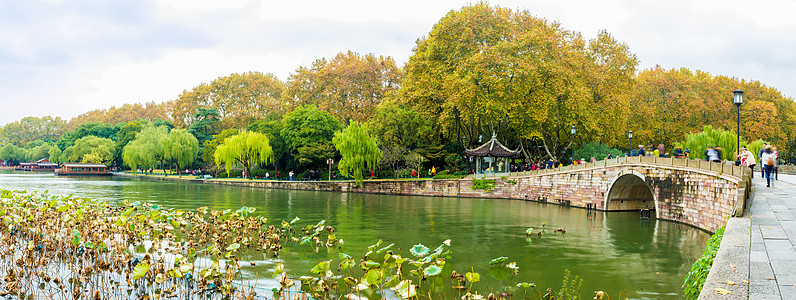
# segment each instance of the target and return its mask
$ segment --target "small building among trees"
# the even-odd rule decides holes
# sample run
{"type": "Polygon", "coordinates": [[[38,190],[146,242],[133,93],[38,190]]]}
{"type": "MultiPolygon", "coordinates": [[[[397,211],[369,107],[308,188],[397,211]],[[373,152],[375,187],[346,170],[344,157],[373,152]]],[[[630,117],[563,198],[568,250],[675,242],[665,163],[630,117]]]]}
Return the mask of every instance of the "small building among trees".
{"type": "Polygon", "coordinates": [[[472,173],[476,174],[491,173],[506,172],[509,168],[509,158],[518,157],[520,152],[517,150],[510,150],[497,140],[496,134],[493,133],[492,138],[484,144],[474,149],[469,149],[465,150],[465,153],[470,156],[475,158],[476,170],[472,173]],[[482,169],[482,160],[488,163],[490,167],[482,169]]]}

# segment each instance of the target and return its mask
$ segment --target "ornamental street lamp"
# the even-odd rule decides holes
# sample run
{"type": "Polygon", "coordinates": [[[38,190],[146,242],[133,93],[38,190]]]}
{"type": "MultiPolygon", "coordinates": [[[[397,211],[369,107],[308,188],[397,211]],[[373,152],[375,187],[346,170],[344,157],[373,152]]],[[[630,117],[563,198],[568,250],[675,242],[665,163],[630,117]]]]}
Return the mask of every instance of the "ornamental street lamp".
{"type": "Polygon", "coordinates": [[[736,150],[739,155],[740,153],[740,106],[742,105],[743,101],[743,91],[739,90],[735,90],[734,93],[733,103],[737,106],[737,137],[736,150]]]}
{"type": "Polygon", "coordinates": [[[631,156],[632,156],[633,145],[632,141],[633,135],[633,131],[631,130],[630,129],[627,133],[628,139],[629,137],[630,145],[628,155],[631,156]]]}
{"type": "Polygon", "coordinates": [[[574,162],[575,156],[574,151],[575,153],[574,144],[574,139],[576,132],[576,126],[572,125],[574,126],[571,126],[571,130],[572,144],[571,149],[572,147],[572,158],[574,162]]]}

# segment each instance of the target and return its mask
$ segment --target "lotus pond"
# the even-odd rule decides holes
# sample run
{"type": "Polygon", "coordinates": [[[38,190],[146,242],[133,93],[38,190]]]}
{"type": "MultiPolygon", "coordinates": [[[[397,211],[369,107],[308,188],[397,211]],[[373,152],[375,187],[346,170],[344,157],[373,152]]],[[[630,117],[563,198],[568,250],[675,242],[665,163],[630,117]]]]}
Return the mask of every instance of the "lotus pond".
{"type": "Polygon", "coordinates": [[[246,297],[303,299],[308,297],[397,298],[415,293],[419,298],[484,298],[491,293],[497,298],[538,299],[551,287],[554,294],[561,289],[563,280],[571,287],[581,280],[580,291],[584,299],[593,299],[595,291],[604,291],[614,299],[682,299],[682,279],[702,252],[709,234],[689,226],[663,221],[639,219],[636,212],[607,213],[522,201],[482,199],[393,196],[261,189],[115,178],[57,177],[47,174],[1,173],[0,189],[4,189],[3,233],[0,248],[6,262],[0,264],[0,273],[5,277],[0,290],[47,298],[71,299],[75,296],[109,298],[139,297],[143,295],[184,298],[246,297]],[[7,190],[26,190],[39,195],[12,193],[7,190]]]}

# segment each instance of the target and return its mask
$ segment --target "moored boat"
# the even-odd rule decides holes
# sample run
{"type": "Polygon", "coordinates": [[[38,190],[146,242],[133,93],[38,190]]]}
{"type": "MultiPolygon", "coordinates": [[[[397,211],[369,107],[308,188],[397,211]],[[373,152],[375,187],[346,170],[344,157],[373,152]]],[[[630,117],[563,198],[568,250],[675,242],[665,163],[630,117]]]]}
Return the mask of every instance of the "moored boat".
{"type": "Polygon", "coordinates": [[[111,173],[108,169],[104,164],[96,164],[74,163],[65,163],[61,165],[61,169],[55,171],[55,175],[67,176],[84,175],[111,175],[111,173]]]}

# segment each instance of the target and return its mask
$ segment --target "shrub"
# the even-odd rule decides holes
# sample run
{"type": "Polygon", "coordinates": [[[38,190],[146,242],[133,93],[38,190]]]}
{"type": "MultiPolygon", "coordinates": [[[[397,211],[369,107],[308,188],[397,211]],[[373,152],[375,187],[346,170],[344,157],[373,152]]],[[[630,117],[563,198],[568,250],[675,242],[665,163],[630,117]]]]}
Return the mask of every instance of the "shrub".
{"type": "Polygon", "coordinates": [[[493,179],[473,179],[471,188],[474,190],[478,190],[479,189],[484,190],[488,192],[490,192],[494,190],[494,186],[495,180],[493,179]]]}
{"type": "Polygon", "coordinates": [[[725,227],[722,225],[706,243],[705,250],[702,256],[693,264],[690,272],[685,277],[683,285],[685,295],[687,299],[696,299],[698,298],[712,265],[720,245],[724,233],[725,227]]]}

